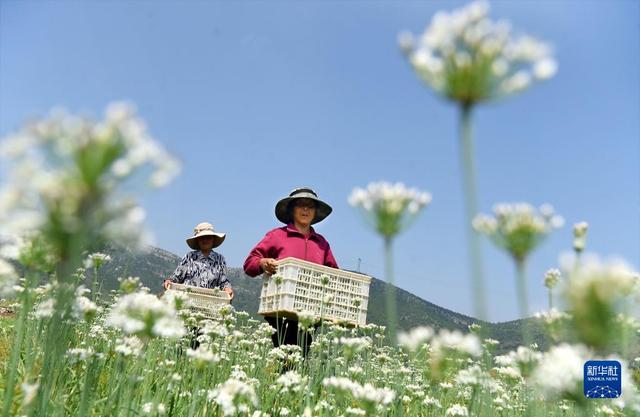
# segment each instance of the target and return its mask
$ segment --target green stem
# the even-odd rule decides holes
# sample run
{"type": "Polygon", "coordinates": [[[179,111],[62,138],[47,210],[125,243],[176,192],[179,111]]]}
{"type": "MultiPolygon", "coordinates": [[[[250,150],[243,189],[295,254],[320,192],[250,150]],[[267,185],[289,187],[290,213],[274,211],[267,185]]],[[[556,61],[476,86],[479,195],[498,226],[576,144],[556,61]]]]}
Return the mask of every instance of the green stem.
{"type": "Polygon", "coordinates": [[[629,361],[630,359],[629,355],[630,347],[629,342],[630,338],[628,321],[630,308],[628,297],[623,300],[622,328],[621,343],[621,355],[624,360],[629,361]]]}
{"type": "Polygon", "coordinates": [[[526,272],[526,259],[516,259],[516,265],[517,281],[516,279],[518,298],[520,310],[520,315],[522,322],[522,336],[524,345],[528,347],[531,343],[531,339],[527,319],[529,315],[526,272]]]}
{"type": "Polygon", "coordinates": [[[386,295],[386,299],[387,319],[389,340],[391,345],[395,346],[397,342],[397,312],[395,290],[393,275],[392,239],[391,237],[387,236],[384,239],[385,265],[386,295]]]}
{"type": "Polygon", "coordinates": [[[31,304],[32,278],[28,276],[26,282],[26,287],[21,294],[22,304],[16,325],[15,336],[15,341],[11,351],[10,357],[5,371],[7,376],[5,383],[4,404],[2,410],[2,417],[9,417],[10,411],[13,400],[18,363],[25,337],[26,325],[27,316],[31,310],[31,304]]]}
{"type": "Polygon", "coordinates": [[[465,200],[465,226],[468,236],[467,243],[467,247],[471,270],[471,275],[472,291],[474,295],[474,304],[476,316],[482,320],[487,320],[487,311],[480,236],[473,230],[472,223],[474,216],[478,214],[477,191],[475,175],[474,148],[471,122],[472,106],[471,104],[466,103],[460,106],[460,129],[461,151],[461,163],[463,171],[463,185],[465,200]]]}
{"type": "Polygon", "coordinates": [[[552,290],[553,289],[549,288],[548,293],[548,299],[549,309],[550,311],[553,307],[553,297],[552,290]]]}

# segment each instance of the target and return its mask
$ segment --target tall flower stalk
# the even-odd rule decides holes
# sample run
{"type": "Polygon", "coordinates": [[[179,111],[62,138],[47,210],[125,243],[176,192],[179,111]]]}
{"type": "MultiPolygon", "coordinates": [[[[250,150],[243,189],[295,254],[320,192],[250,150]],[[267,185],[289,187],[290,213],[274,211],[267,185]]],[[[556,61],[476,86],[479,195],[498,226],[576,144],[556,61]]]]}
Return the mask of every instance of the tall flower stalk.
{"type": "MultiPolygon", "coordinates": [[[[562,226],[564,222],[563,218],[555,214],[552,206],[546,205],[541,206],[538,212],[532,205],[524,203],[516,204],[499,204],[494,207],[494,218],[481,214],[475,217],[473,221],[474,229],[490,238],[497,246],[507,251],[515,262],[517,291],[520,309],[520,316],[524,319],[528,317],[529,311],[527,290],[526,263],[529,255],[544,239],[551,231],[562,226]]],[[[523,335],[525,342],[529,343],[529,336],[524,325],[523,335]]]]}
{"type": "Polygon", "coordinates": [[[450,12],[440,11],[436,13],[423,34],[416,39],[412,34],[405,32],[399,35],[399,44],[419,78],[428,86],[444,97],[456,103],[459,109],[460,158],[463,174],[463,186],[465,201],[465,223],[468,228],[468,251],[476,313],[482,320],[487,318],[483,271],[480,240],[471,227],[472,218],[478,213],[472,120],[473,109],[480,103],[504,98],[527,89],[533,82],[551,78],[557,72],[557,65],[552,56],[551,47],[527,35],[512,36],[509,22],[503,20],[495,22],[489,19],[489,4],[485,1],[476,1],[460,9],[450,12]]]}
{"type": "Polygon", "coordinates": [[[354,207],[361,209],[367,221],[383,239],[384,243],[385,275],[386,285],[386,305],[390,342],[396,344],[397,324],[397,310],[395,296],[393,265],[393,239],[402,231],[408,227],[419,214],[423,208],[431,202],[431,197],[429,193],[407,188],[401,183],[392,184],[387,182],[375,182],[369,184],[366,189],[355,188],[349,198],[349,203],[354,207]]]}
{"type": "Polygon", "coordinates": [[[548,291],[548,300],[549,310],[553,309],[553,290],[558,283],[561,277],[561,273],[558,269],[552,268],[547,271],[544,276],[544,284],[548,291]]]}

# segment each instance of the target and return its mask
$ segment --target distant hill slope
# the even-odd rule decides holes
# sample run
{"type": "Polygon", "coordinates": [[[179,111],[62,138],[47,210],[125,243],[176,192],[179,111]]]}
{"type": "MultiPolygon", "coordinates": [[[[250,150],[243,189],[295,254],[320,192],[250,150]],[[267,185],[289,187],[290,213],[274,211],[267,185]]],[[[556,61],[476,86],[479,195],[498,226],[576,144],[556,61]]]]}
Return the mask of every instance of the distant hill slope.
{"type": "MultiPolygon", "coordinates": [[[[483,323],[471,317],[457,313],[424,300],[400,288],[396,288],[396,301],[398,309],[399,328],[408,329],[421,325],[428,325],[437,329],[444,328],[467,331],[470,324],[479,323],[490,332],[488,336],[500,341],[499,352],[511,349],[521,344],[520,327],[523,321],[519,320],[502,323],[483,323]]],[[[155,293],[160,293],[162,280],[173,272],[179,261],[179,257],[162,249],[150,247],[140,252],[133,252],[124,248],[111,247],[104,251],[112,257],[112,261],[104,266],[99,273],[105,292],[118,288],[118,277],[138,276],[144,284],[155,293]]],[[[247,277],[241,268],[229,268],[229,277],[236,294],[234,305],[236,309],[246,311],[257,317],[260,291],[262,279],[247,277]]],[[[385,282],[374,278],[371,283],[367,322],[383,325],[386,323],[385,310],[385,282]]],[[[547,344],[538,323],[533,323],[532,330],[540,347],[544,348],[547,344]]]]}

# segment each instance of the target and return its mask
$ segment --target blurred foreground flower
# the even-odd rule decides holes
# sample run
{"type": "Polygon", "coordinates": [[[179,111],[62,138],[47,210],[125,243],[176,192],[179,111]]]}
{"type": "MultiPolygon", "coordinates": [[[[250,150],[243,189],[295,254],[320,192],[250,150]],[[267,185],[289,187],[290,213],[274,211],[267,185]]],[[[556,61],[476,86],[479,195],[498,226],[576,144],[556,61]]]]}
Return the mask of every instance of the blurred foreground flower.
{"type": "Polygon", "coordinates": [[[477,1],[450,13],[442,11],[436,13],[423,34],[417,40],[409,33],[402,33],[399,37],[400,46],[420,79],[439,93],[452,100],[468,106],[484,101],[501,98],[526,89],[535,81],[541,81],[553,77],[557,70],[557,64],[552,55],[552,50],[550,46],[528,35],[512,36],[510,22],[502,20],[496,22],[489,20],[489,4],[485,1],[477,1]]]}
{"type": "Polygon", "coordinates": [[[84,225],[79,220],[90,221],[96,236],[105,231],[106,237],[137,242],[142,236],[140,224],[145,214],[132,200],[116,194],[117,187],[129,177],[147,167],[151,168],[147,179],[152,186],[164,186],[179,172],[180,164],[150,136],[143,121],[137,117],[133,106],[125,103],[112,103],[106,110],[104,120],[99,122],[69,114],[62,110],[55,110],[47,117],[28,124],[16,133],[4,139],[0,144],[0,157],[8,159],[11,167],[7,183],[0,188],[0,232],[13,235],[43,228],[47,233],[59,238],[78,232],[84,225]]]}
{"type": "Polygon", "coordinates": [[[591,258],[581,264],[571,275],[566,291],[566,299],[573,317],[573,329],[576,333],[579,340],[599,352],[606,352],[617,342],[622,342],[624,351],[627,341],[620,337],[624,332],[616,319],[618,314],[629,315],[628,307],[631,302],[630,298],[637,293],[639,277],[626,263],[619,261],[603,262],[595,258],[591,258]]]}
{"type": "Polygon", "coordinates": [[[423,208],[431,202],[431,197],[429,193],[407,188],[401,183],[392,184],[387,182],[375,182],[369,184],[366,189],[354,188],[348,200],[350,205],[361,210],[369,224],[373,227],[375,231],[383,237],[385,250],[385,278],[387,282],[387,318],[391,343],[396,344],[396,331],[397,327],[396,318],[395,291],[393,284],[392,251],[392,242],[394,237],[403,230],[407,228],[419,214],[423,208]]]}
{"type": "MultiPolygon", "coordinates": [[[[73,324],[65,318],[72,317],[74,308],[85,315],[95,310],[93,303],[80,297],[81,304],[75,305],[76,270],[82,264],[82,253],[100,246],[106,241],[140,244],[146,236],[142,228],[145,213],[132,198],[122,194],[121,185],[135,174],[148,174],[148,179],[152,186],[164,186],[177,174],[180,165],[148,134],[144,122],[136,115],[133,106],[122,103],[108,105],[103,121],[96,121],[72,115],[57,109],[47,117],[35,120],[0,142],[0,158],[8,160],[6,182],[0,185],[0,235],[24,237],[28,235],[43,240],[48,253],[47,263],[54,267],[53,278],[57,283],[51,302],[52,310],[47,319],[46,336],[43,351],[41,387],[33,414],[48,415],[49,404],[58,403],[61,390],[57,390],[55,385],[63,382],[54,377],[63,363],[60,359],[65,353],[73,324]]],[[[10,370],[5,383],[3,415],[7,415],[14,394],[15,370],[23,341],[22,330],[18,331],[8,366],[10,370]]],[[[29,309],[29,297],[24,297],[22,315],[18,320],[20,329],[29,309]]],[[[27,250],[22,258],[32,265],[38,251],[27,250]]]]}
{"type": "Polygon", "coordinates": [[[154,295],[143,292],[137,292],[135,293],[123,295],[112,309],[107,319],[107,324],[120,329],[125,333],[137,336],[144,340],[146,340],[155,336],[174,338],[183,336],[186,331],[180,319],[178,318],[173,301],[167,302],[159,299],[154,295]]]}
{"type": "Polygon", "coordinates": [[[493,21],[489,19],[489,4],[485,1],[476,1],[453,12],[440,11],[435,14],[423,34],[417,38],[407,32],[400,34],[399,43],[409,62],[421,80],[440,94],[458,104],[460,111],[461,156],[464,177],[465,211],[468,230],[468,248],[476,312],[479,318],[486,319],[486,307],[482,259],[479,239],[470,226],[473,218],[478,212],[475,179],[475,169],[471,121],[472,110],[476,104],[508,96],[526,89],[535,81],[549,79],[557,72],[557,65],[549,46],[529,36],[513,37],[510,24],[506,21],[493,21]]]}
{"type": "Polygon", "coordinates": [[[579,256],[583,252],[586,245],[586,237],[588,229],[588,222],[581,222],[573,225],[573,231],[574,237],[573,246],[575,253],[579,256]]]}

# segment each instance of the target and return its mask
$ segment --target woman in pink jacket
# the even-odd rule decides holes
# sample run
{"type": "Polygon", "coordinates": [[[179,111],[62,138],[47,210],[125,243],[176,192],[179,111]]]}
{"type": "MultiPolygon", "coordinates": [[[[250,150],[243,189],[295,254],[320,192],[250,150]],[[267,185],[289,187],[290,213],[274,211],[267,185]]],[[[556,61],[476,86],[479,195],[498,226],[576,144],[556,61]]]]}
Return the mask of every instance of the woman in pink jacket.
{"type": "MultiPolygon", "coordinates": [[[[335,268],[338,266],[326,239],[315,231],[311,225],[320,222],[332,212],[332,208],[326,203],[319,199],[316,193],[311,188],[297,188],[276,204],[275,210],[276,218],[286,225],[269,231],[265,236],[251,251],[244,263],[244,270],[247,275],[254,277],[265,272],[271,274],[276,272],[277,260],[288,257],[292,257],[335,268]]],[[[264,317],[273,327],[281,329],[280,337],[284,336],[284,344],[297,344],[298,338],[298,322],[294,320],[278,318],[278,324],[275,317],[264,317]]],[[[306,346],[302,346],[305,357],[311,342],[311,336],[303,337],[299,340],[307,340],[306,346]]],[[[274,334],[272,338],[275,347],[280,345],[278,335],[274,334]]]]}

